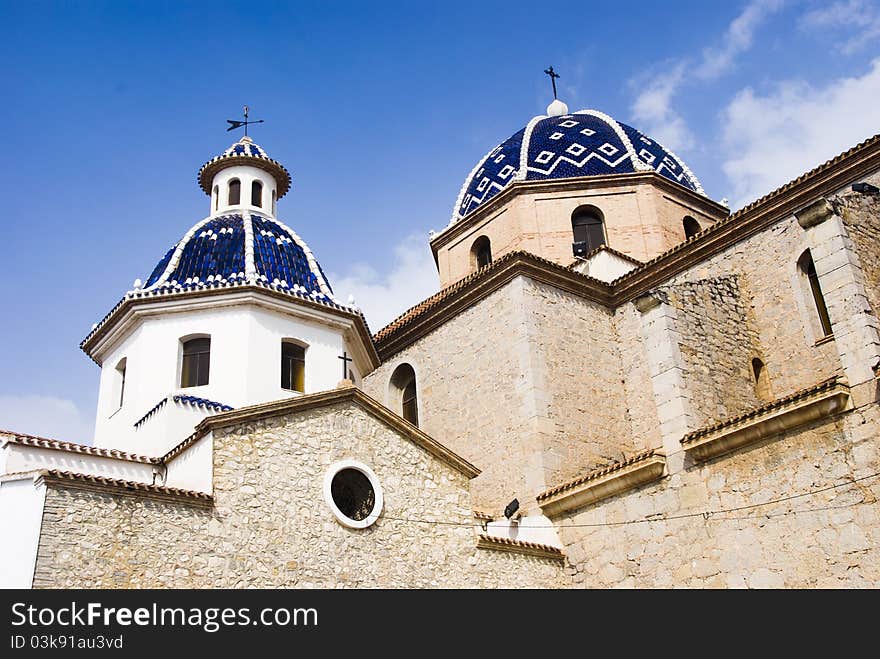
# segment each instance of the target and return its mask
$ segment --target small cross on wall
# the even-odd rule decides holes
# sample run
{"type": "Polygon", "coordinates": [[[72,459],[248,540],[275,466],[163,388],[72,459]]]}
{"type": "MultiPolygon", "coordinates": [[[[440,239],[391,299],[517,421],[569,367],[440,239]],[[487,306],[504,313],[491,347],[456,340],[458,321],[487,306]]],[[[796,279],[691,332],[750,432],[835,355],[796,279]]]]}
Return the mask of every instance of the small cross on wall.
{"type": "Polygon", "coordinates": [[[343,355],[337,357],[343,361],[343,379],[353,380],[350,369],[348,368],[348,364],[354,360],[347,355],[347,351],[344,351],[343,355]]]}

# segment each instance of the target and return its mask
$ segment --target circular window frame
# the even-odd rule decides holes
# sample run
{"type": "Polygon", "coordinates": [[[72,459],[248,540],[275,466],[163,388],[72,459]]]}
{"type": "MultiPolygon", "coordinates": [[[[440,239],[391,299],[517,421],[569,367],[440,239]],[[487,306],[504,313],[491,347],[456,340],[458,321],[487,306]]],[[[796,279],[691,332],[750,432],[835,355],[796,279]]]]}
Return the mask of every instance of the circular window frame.
{"type": "Polygon", "coordinates": [[[359,529],[367,528],[376,522],[381,514],[384,506],[383,490],[375,473],[364,463],[351,459],[346,459],[334,463],[330,466],[325,474],[323,485],[323,494],[326,503],[339,523],[350,528],[359,529]],[[332,483],[335,476],[344,469],[354,469],[366,476],[374,492],[374,506],[370,513],[362,520],[355,520],[345,515],[336,504],[332,495],[332,483]]]}

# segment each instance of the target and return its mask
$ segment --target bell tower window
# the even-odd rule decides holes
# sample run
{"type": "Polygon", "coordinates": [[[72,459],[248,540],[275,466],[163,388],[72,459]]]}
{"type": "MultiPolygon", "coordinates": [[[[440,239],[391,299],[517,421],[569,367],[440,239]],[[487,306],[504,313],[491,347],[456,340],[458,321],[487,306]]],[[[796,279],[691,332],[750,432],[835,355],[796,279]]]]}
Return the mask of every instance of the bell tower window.
{"type": "Polygon", "coordinates": [[[252,182],[251,191],[251,205],[262,208],[262,193],[263,187],[261,182],[255,180],[252,182]]]}
{"type": "Polygon", "coordinates": [[[415,372],[411,365],[404,363],[396,368],[391,378],[391,394],[402,417],[413,425],[418,426],[419,422],[417,389],[415,372]]]}
{"type": "Polygon", "coordinates": [[[485,236],[480,236],[474,243],[471,250],[472,260],[476,270],[488,266],[492,261],[491,244],[489,238],[485,236]]]}
{"type": "Polygon", "coordinates": [[[690,216],[685,216],[682,221],[686,240],[691,238],[701,231],[701,228],[697,220],[690,216]]]}
{"type": "Polygon", "coordinates": [[[219,186],[215,185],[213,189],[213,198],[214,204],[213,204],[215,212],[219,207],[219,186]]]}
{"type": "Polygon", "coordinates": [[[229,181],[228,188],[228,205],[232,206],[240,204],[241,184],[238,179],[233,179],[229,181]]]}
{"type": "Polygon", "coordinates": [[[603,217],[600,210],[592,206],[580,206],[573,212],[571,219],[575,254],[582,256],[607,243],[606,242],[603,217]]]}
{"type": "Polygon", "coordinates": [[[300,392],[304,392],[305,368],[305,348],[298,344],[284,340],[281,347],[281,385],[282,389],[300,392]]]}
{"type": "Polygon", "coordinates": [[[209,381],[211,338],[206,337],[188,339],[183,342],[183,350],[180,383],[181,388],[207,385],[209,381]]]}

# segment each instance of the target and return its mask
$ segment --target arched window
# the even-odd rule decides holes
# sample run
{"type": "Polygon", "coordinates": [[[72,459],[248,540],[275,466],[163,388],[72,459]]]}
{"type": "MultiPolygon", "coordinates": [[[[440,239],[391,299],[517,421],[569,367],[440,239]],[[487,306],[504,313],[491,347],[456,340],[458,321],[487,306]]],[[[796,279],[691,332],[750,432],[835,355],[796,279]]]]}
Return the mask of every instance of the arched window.
{"type": "Polygon", "coordinates": [[[276,192],[273,188],[271,195],[271,204],[272,202],[271,211],[274,216],[276,213],[276,192]]]}
{"type": "Polygon", "coordinates": [[[127,362],[127,358],[123,358],[119,362],[116,367],[117,380],[118,386],[118,403],[117,407],[120,408],[123,406],[124,399],[126,372],[127,362]]]}
{"type": "Polygon", "coordinates": [[[485,236],[480,236],[474,243],[471,250],[473,269],[479,269],[487,266],[492,262],[491,245],[489,238],[485,236]]]}
{"type": "Polygon", "coordinates": [[[685,216],[682,221],[686,240],[690,239],[702,230],[697,220],[690,216],[685,216]]]}
{"type": "Polygon", "coordinates": [[[261,182],[255,180],[252,182],[251,197],[251,201],[252,205],[258,207],[262,207],[262,191],[263,187],[261,182]]]}
{"type": "Polygon", "coordinates": [[[813,260],[810,251],[806,250],[801,256],[798,261],[798,267],[801,274],[806,283],[815,306],[819,327],[824,338],[832,335],[832,326],[813,260]]]}
{"type": "Polygon", "coordinates": [[[218,210],[219,206],[219,186],[215,185],[213,189],[214,211],[218,210]]]}
{"type": "Polygon", "coordinates": [[[418,413],[418,404],[416,380],[415,372],[410,364],[401,364],[395,370],[391,379],[391,391],[394,403],[399,406],[397,409],[403,418],[417,427],[419,422],[418,413]]]}
{"type": "Polygon", "coordinates": [[[305,370],[305,347],[296,343],[288,341],[283,341],[281,348],[281,387],[286,390],[304,392],[305,370]]]}
{"type": "Polygon", "coordinates": [[[207,385],[209,380],[210,360],[210,349],[211,341],[210,337],[201,337],[187,340],[183,342],[183,351],[180,382],[181,388],[207,385]]]}
{"type": "Polygon", "coordinates": [[[229,181],[228,188],[228,206],[236,205],[240,204],[241,182],[237,179],[233,179],[229,181]]]}
{"type": "Polygon", "coordinates": [[[598,209],[592,206],[580,206],[573,212],[571,220],[575,246],[575,253],[578,253],[577,244],[581,243],[583,254],[587,253],[606,243],[602,214],[598,209]]]}
{"type": "Polygon", "coordinates": [[[770,388],[769,375],[763,362],[760,358],[754,357],[751,363],[755,384],[755,391],[756,395],[759,399],[767,401],[772,399],[770,388]]]}

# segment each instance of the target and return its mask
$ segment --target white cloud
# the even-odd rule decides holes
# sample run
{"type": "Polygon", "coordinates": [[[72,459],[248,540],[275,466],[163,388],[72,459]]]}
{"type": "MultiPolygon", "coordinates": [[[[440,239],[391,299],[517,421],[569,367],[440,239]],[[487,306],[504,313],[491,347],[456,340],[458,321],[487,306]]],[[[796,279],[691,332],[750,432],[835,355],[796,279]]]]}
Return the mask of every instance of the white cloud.
{"type": "Polygon", "coordinates": [[[702,61],[695,71],[696,76],[705,80],[715,79],[732,67],[736,57],[750,48],[753,42],[755,32],[768,16],[780,9],[783,4],[783,0],[753,0],[728,26],[719,48],[708,48],[703,51],[702,61]]]}
{"type": "Polygon", "coordinates": [[[343,301],[351,294],[355,297],[355,302],[362,310],[368,321],[371,331],[376,332],[402,313],[439,290],[439,279],[426,236],[410,235],[393,248],[393,258],[390,269],[386,274],[380,274],[369,265],[357,262],[345,276],[330,276],[334,291],[343,301]]]}
{"type": "Polygon", "coordinates": [[[845,54],[851,54],[880,37],[880,7],[865,0],[842,0],[807,12],[799,22],[802,28],[819,32],[824,41],[828,39],[829,30],[841,29],[849,32],[849,37],[844,39],[836,39],[836,47],[845,54]]]}
{"type": "Polygon", "coordinates": [[[94,432],[94,415],[85,414],[70,400],[51,396],[31,395],[18,396],[6,395],[0,397],[0,428],[7,430],[78,443],[92,444],[94,432]]]}
{"type": "Polygon", "coordinates": [[[835,80],[823,88],[815,88],[802,81],[786,81],[779,83],[763,97],[749,88],[740,91],[724,111],[723,143],[727,155],[722,166],[734,187],[733,194],[736,206],[741,206],[767,193],[876,133],[880,122],[880,59],[876,59],[863,76],[835,80]]]}
{"type": "Polygon", "coordinates": [[[647,81],[642,80],[643,90],[635,100],[632,107],[633,117],[643,131],[667,147],[676,150],[685,150],[693,145],[693,137],[682,117],[673,110],[671,104],[672,97],[682,82],[685,70],[685,62],[680,62],[664,73],[651,75],[647,81]]]}
{"type": "Polygon", "coordinates": [[[686,123],[673,106],[673,98],[682,86],[695,80],[710,80],[716,78],[731,68],[737,56],[749,49],[753,42],[755,31],[769,15],[781,8],[784,0],[753,0],[728,26],[719,48],[708,48],[703,51],[701,60],[695,67],[687,60],[667,62],[660,73],[656,67],[648,73],[634,79],[631,84],[641,90],[632,105],[632,113],[640,128],[667,147],[677,151],[684,151],[694,146],[695,140],[686,123]]]}

